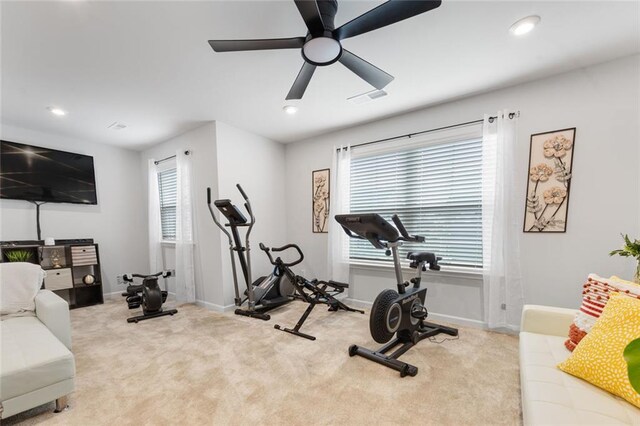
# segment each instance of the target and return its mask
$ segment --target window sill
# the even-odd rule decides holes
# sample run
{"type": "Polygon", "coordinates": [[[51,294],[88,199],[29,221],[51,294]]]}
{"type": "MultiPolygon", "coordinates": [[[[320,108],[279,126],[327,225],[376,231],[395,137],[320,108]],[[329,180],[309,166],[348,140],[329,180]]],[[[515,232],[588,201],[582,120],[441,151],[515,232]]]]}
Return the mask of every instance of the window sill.
{"type": "Polygon", "coordinates": [[[160,242],[160,243],[162,247],[175,247],[176,243],[175,241],[169,240],[164,240],[160,242]]]}
{"type": "MultiPolygon", "coordinates": [[[[425,276],[442,276],[462,278],[473,280],[483,280],[483,275],[482,270],[478,270],[473,268],[469,268],[448,266],[441,266],[441,271],[431,271],[427,269],[427,271],[422,273],[425,276]]],[[[357,269],[384,271],[392,272],[394,269],[393,265],[384,264],[376,262],[356,261],[350,262],[350,266],[357,269]]],[[[415,273],[415,269],[410,268],[406,265],[402,265],[402,272],[415,273]]]]}

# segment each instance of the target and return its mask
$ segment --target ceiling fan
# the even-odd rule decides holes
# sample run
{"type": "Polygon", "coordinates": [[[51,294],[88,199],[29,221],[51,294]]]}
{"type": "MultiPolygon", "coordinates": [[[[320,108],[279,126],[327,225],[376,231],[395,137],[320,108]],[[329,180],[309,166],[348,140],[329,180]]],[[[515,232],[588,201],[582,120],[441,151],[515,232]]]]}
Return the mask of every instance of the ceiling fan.
{"type": "Polygon", "coordinates": [[[334,25],[334,20],[338,7],[338,0],[293,0],[308,29],[307,36],[301,37],[270,39],[236,40],[209,40],[210,46],[217,52],[281,49],[301,49],[302,57],[305,61],[294,83],[285,99],[301,99],[317,66],[328,66],[338,61],[357,75],[377,89],[382,89],[394,79],[394,77],[345,49],[341,45],[342,40],[384,27],[439,7],[442,0],[423,0],[419,1],[403,0],[390,0],[365,13],[336,29],[334,25]]]}

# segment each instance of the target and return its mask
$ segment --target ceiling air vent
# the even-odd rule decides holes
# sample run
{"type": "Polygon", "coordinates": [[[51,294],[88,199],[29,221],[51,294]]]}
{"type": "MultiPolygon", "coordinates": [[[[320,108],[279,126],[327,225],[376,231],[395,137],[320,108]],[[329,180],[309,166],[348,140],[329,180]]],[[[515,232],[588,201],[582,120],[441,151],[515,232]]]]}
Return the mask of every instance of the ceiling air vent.
{"type": "Polygon", "coordinates": [[[348,98],[348,100],[356,104],[363,104],[382,97],[386,96],[387,92],[383,90],[375,90],[368,92],[348,98]]]}
{"type": "Polygon", "coordinates": [[[117,122],[114,122],[107,127],[108,129],[117,130],[121,130],[126,128],[127,126],[126,124],[119,122],[115,121],[117,122]]]}

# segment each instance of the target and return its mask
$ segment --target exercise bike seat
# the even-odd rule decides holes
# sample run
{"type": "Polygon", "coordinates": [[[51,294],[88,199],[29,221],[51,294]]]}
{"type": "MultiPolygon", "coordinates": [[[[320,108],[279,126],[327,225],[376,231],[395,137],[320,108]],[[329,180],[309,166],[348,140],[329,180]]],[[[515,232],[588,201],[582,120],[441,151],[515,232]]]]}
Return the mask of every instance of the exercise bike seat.
{"type": "Polygon", "coordinates": [[[429,269],[434,270],[440,270],[440,266],[438,265],[438,261],[441,260],[441,257],[436,257],[435,253],[429,252],[409,252],[407,255],[407,259],[411,260],[410,267],[416,269],[421,263],[425,262],[429,264],[429,269]]]}
{"type": "Polygon", "coordinates": [[[431,252],[409,252],[407,255],[407,259],[414,261],[418,263],[424,262],[431,263],[437,263],[437,260],[435,254],[431,252]]]}

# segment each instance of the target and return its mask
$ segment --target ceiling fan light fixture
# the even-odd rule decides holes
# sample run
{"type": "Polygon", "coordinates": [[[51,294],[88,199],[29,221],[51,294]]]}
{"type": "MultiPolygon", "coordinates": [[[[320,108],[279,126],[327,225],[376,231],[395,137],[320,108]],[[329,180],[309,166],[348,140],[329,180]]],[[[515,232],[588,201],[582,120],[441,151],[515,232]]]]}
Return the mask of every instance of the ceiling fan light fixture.
{"type": "Polygon", "coordinates": [[[510,27],[509,31],[513,34],[517,36],[521,36],[528,33],[534,29],[535,27],[541,20],[540,16],[535,15],[531,15],[517,21],[510,27]]]}
{"type": "Polygon", "coordinates": [[[291,115],[295,115],[293,114],[297,113],[298,109],[296,106],[291,105],[287,105],[283,107],[283,111],[288,114],[291,115]]]}
{"type": "Polygon", "coordinates": [[[328,65],[333,63],[339,59],[342,52],[342,48],[340,42],[330,37],[316,37],[305,43],[302,49],[303,57],[314,65],[328,65]]]}

